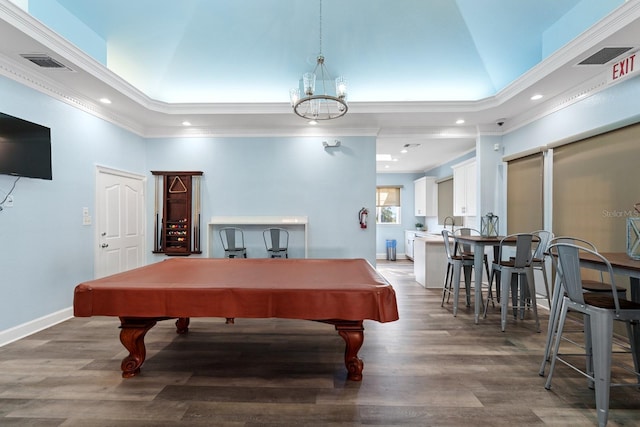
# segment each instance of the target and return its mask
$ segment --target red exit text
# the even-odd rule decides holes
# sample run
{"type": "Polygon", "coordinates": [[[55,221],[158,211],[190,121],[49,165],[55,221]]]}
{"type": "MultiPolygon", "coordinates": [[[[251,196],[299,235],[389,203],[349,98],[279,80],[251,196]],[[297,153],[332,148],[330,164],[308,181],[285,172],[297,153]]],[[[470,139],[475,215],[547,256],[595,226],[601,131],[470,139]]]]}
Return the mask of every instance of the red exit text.
{"type": "Polygon", "coordinates": [[[612,74],[611,76],[612,80],[616,80],[620,78],[624,77],[631,73],[635,71],[635,59],[636,55],[635,53],[616,63],[612,67],[612,74]]]}

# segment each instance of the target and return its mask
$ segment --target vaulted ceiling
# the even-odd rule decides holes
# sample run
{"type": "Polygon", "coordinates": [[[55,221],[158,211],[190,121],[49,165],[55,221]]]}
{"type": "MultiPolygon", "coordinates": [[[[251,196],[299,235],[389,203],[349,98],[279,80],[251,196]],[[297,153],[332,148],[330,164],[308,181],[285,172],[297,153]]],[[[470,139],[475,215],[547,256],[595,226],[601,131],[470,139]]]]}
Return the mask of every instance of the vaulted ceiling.
{"type": "MultiPolygon", "coordinates": [[[[30,10],[38,18],[153,99],[171,103],[214,102],[288,102],[290,88],[297,85],[302,73],[314,67],[320,46],[319,0],[91,0],[30,0],[30,10]],[[69,25],[65,12],[80,20],[77,26],[69,25]],[[91,43],[86,30],[100,38],[91,43]],[[56,2],[64,9],[50,5],[56,2]]],[[[564,32],[545,41],[545,35],[581,0],[430,0],[322,0],[322,50],[331,74],[347,76],[349,84],[349,101],[356,102],[400,101],[458,101],[478,100],[495,95],[542,60],[551,52],[569,40],[564,32]]],[[[606,5],[587,19],[572,23],[571,39],[589,27],[621,1],[601,1],[606,5]]]]}
{"type": "Polygon", "coordinates": [[[637,0],[323,0],[321,20],[319,0],[14,0],[36,20],[21,20],[21,14],[5,0],[0,0],[0,33],[16,42],[0,49],[0,57],[19,67],[30,67],[20,55],[26,53],[47,53],[74,71],[67,75],[42,69],[43,76],[70,87],[73,96],[84,97],[86,104],[105,96],[113,99],[102,115],[144,136],[195,135],[313,135],[324,136],[376,135],[379,153],[389,154],[399,161],[379,164],[379,171],[417,171],[434,167],[474,148],[478,131],[500,132],[517,124],[509,120],[538,108],[529,98],[538,91],[548,100],[563,95],[594,78],[601,78],[607,66],[575,67],[578,62],[606,46],[623,46],[635,49],[640,45],[637,0]],[[349,87],[349,111],[344,118],[324,122],[313,128],[290,111],[288,90],[297,85],[302,74],[313,69],[318,53],[323,53],[331,76],[346,76],[349,87]],[[403,157],[398,151],[408,143],[413,153],[403,157]],[[193,125],[187,130],[181,123],[187,119],[193,125]],[[496,121],[505,121],[505,127],[497,127],[496,121]]]}

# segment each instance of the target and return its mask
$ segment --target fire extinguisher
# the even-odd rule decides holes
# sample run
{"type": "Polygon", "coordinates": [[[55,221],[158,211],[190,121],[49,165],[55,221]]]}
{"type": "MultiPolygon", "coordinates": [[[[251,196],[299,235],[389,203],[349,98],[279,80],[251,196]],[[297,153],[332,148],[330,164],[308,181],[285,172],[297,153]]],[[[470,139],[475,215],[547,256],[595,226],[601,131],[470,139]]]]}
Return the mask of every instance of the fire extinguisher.
{"type": "Polygon", "coordinates": [[[358,216],[359,218],[360,228],[365,229],[367,228],[367,223],[368,211],[367,209],[363,207],[359,212],[358,216]]]}

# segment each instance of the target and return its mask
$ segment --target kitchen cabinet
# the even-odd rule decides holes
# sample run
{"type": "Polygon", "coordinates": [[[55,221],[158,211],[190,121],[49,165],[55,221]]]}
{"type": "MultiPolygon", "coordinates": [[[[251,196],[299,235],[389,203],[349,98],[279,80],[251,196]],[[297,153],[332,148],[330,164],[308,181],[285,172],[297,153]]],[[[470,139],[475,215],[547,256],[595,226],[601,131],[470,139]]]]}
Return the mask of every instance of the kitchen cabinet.
{"type": "Polygon", "coordinates": [[[436,179],[435,177],[427,176],[426,177],[422,177],[414,181],[414,211],[415,216],[438,216],[438,197],[436,179]]]}
{"type": "Polygon", "coordinates": [[[454,206],[453,212],[454,216],[477,216],[477,194],[476,185],[477,181],[476,172],[476,163],[475,158],[451,167],[453,170],[453,196],[454,206]]]}
{"type": "Polygon", "coordinates": [[[415,216],[425,216],[426,206],[426,177],[422,177],[414,181],[414,211],[415,216]]]}
{"type": "Polygon", "coordinates": [[[405,233],[405,255],[408,259],[413,260],[414,258],[414,242],[416,235],[417,234],[413,231],[406,230],[405,233]]]}
{"type": "Polygon", "coordinates": [[[415,280],[422,286],[426,288],[442,288],[443,286],[447,265],[447,260],[445,250],[443,237],[440,235],[422,235],[418,234],[415,239],[414,246],[414,270],[415,280]]]}

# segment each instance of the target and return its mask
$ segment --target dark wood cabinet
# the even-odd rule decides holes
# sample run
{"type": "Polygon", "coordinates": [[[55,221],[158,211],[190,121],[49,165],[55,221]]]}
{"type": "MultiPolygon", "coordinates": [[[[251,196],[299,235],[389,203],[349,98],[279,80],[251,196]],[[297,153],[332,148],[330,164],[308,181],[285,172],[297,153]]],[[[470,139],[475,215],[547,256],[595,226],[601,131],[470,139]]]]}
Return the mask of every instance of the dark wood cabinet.
{"type": "Polygon", "coordinates": [[[203,173],[199,171],[152,171],[156,182],[154,225],[154,253],[163,253],[167,255],[189,255],[193,253],[201,253],[200,242],[200,179],[203,173]]]}

